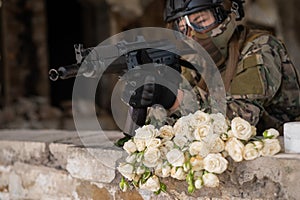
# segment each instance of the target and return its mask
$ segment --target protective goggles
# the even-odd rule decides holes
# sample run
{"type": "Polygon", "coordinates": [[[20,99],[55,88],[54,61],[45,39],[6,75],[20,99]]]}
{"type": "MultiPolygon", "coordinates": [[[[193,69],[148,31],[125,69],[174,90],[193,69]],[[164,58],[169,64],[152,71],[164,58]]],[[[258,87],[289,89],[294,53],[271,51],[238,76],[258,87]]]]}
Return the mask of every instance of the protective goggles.
{"type": "Polygon", "coordinates": [[[174,25],[175,26],[174,29],[186,35],[188,34],[188,33],[189,27],[197,32],[203,32],[210,29],[216,25],[218,24],[213,13],[213,10],[204,10],[199,12],[188,15],[183,16],[175,20],[174,25]]]}

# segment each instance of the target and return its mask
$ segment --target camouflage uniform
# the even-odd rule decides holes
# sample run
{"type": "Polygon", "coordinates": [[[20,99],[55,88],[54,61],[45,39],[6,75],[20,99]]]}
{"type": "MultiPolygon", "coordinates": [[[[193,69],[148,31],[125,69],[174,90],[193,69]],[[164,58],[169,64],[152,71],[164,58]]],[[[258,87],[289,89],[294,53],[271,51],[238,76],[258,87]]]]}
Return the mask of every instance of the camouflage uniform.
{"type": "Polygon", "coordinates": [[[237,71],[232,81],[228,97],[228,111],[227,115],[231,118],[238,115],[255,125],[261,130],[272,127],[280,129],[283,123],[289,121],[293,121],[296,117],[300,116],[300,83],[298,74],[287,53],[285,46],[277,39],[271,35],[263,34],[251,41],[246,42],[241,52],[241,57],[239,61],[237,71]]]}
{"type": "MultiPolygon", "coordinates": [[[[226,98],[227,102],[227,109],[226,116],[230,119],[238,115],[257,127],[259,132],[271,127],[281,130],[283,122],[292,121],[300,115],[300,81],[295,68],[291,62],[283,43],[273,36],[260,31],[248,31],[248,29],[244,29],[247,33],[240,50],[240,55],[235,75],[232,77],[232,81],[230,87],[227,92],[226,98]]],[[[199,87],[197,74],[193,71],[184,69],[183,74],[194,87],[192,90],[184,90],[184,98],[181,104],[180,108],[163,119],[157,119],[158,121],[163,120],[169,123],[174,122],[173,118],[179,117],[200,109],[210,112],[209,95],[203,89],[199,87]]],[[[226,67],[220,70],[223,80],[224,80],[226,67]]],[[[149,117],[153,123],[156,122],[150,113],[149,117]]],[[[186,88],[183,84],[182,89],[186,88]]]]}

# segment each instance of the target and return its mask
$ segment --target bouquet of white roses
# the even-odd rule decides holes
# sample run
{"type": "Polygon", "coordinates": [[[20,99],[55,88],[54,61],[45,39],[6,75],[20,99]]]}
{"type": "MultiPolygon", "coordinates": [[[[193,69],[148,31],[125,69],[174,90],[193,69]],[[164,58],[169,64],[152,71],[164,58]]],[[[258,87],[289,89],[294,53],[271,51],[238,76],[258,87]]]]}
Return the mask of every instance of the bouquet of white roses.
{"type": "Polygon", "coordinates": [[[157,194],[162,191],[166,191],[166,186],[163,182],[163,178],[170,177],[179,180],[185,180],[188,184],[188,192],[192,192],[203,187],[217,187],[219,184],[218,174],[222,174],[228,168],[228,162],[227,158],[231,157],[235,162],[239,162],[243,160],[252,160],[261,156],[271,156],[279,152],[281,148],[278,140],[279,132],[274,129],[269,129],[264,132],[262,140],[256,137],[256,128],[240,117],[236,117],[232,121],[228,121],[222,114],[208,114],[202,111],[198,111],[193,114],[182,117],[172,126],[166,125],[158,129],[151,125],[146,125],[136,130],[135,136],[125,143],[123,147],[128,154],[127,159],[118,166],[118,171],[123,175],[120,185],[121,190],[126,191],[132,185],[138,188],[149,190],[157,194]]]}

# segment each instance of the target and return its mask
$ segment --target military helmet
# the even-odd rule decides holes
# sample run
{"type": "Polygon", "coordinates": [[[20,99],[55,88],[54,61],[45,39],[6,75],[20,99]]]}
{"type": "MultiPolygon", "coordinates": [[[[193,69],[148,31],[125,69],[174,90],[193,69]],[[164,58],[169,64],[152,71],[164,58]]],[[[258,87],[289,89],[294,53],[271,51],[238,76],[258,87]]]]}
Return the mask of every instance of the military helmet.
{"type": "Polygon", "coordinates": [[[223,0],[166,0],[166,3],[164,13],[164,21],[168,23],[180,17],[194,13],[194,12],[208,9],[212,9],[216,18],[218,24],[222,22],[226,19],[227,15],[227,11],[225,11],[225,10],[222,4],[223,4],[223,0]]]}

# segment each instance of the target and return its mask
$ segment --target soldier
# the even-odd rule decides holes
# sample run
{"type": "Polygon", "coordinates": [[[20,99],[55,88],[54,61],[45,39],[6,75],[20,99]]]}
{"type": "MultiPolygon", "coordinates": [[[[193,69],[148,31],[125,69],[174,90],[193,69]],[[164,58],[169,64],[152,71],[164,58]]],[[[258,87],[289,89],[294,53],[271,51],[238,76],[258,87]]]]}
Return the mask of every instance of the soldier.
{"type": "MultiPolygon", "coordinates": [[[[284,122],[296,120],[300,113],[300,81],[295,68],[290,60],[285,47],[283,43],[275,37],[266,31],[250,29],[242,25],[237,25],[237,20],[241,20],[244,15],[242,0],[232,0],[233,5],[230,10],[225,9],[223,0],[167,0],[165,9],[164,18],[169,27],[186,35],[199,43],[208,52],[218,68],[221,74],[224,84],[226,92],[226,101],[227,109],[226,114],[229,119],[239,116],[248,121],[253,125],[257,127],[258,133],[270,127],[275,128],[281,131],[282,126],[284,122]]],[[[138,104],[141,108],[141,99],[147,100],[145,105],[148,107],[154,104],[161,104],[167,111],[165,115],[159,115],[164,117],[163,121],[172,122],[171,118],[178,117],[200,109],[209,112],[208,101],[209,92],[204,81],[199,74],[191,70],[183,69],[182,74],[188,78],[190,83],[193,87],[193,91],[197,94],[197,101],[190,96],[191,91],[187,90],[183,87],[179,88],[176,97],[162,89],[146,91],[148,95],[142,94],[142,90],[137,91],[136,95],[132,98],[130,103],[133,107],[138,104]],[[195,105],[195,101],[197,105],[187,108],[181,105],[195,105]]],[[[163,119],[156,119],[158,115],[150,112],[148,118],[152,124],[163,119]]]]}

